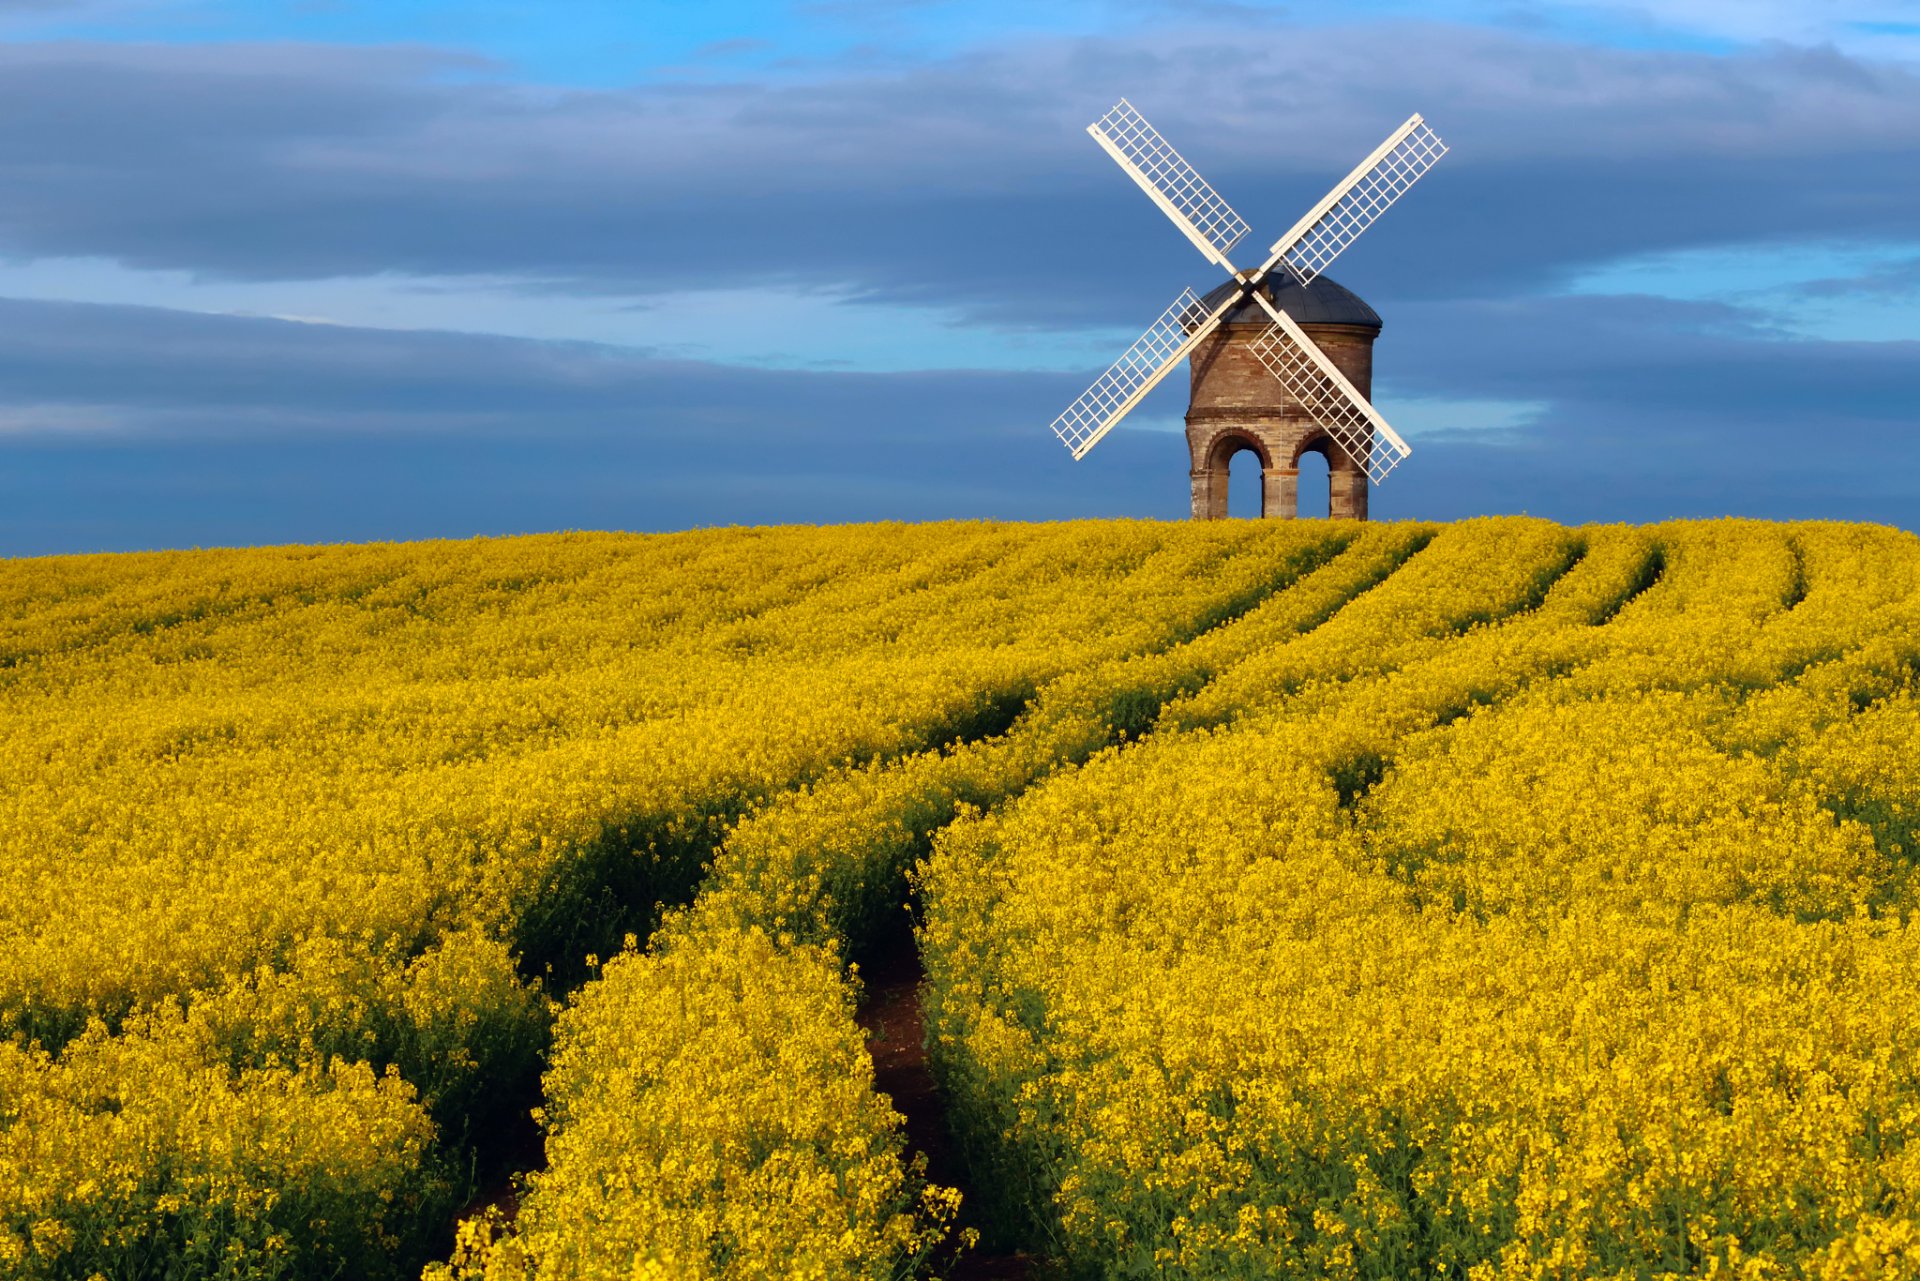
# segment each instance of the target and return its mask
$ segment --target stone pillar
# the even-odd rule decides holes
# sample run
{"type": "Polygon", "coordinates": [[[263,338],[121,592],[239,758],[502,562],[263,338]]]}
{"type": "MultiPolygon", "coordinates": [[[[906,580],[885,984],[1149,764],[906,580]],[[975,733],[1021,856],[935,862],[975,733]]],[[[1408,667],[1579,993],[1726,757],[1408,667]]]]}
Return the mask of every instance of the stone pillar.
{"type": "Polygon", "coordinates": [[[1357,469],[1330,470],[1330,492],[1329,518],[1364,520],[1368,519],[1368,483],[1365,473],[1357,469]]]}
{"type": "Polygon", "coordinates": [[[1269,519],[1295,519],[1298,511],[1298,468],[1280,468],[1276,465],[1262,470],[1262,517],[1269,519]]]}
{"type": "Polygon", "coordinates": [[[1196,466],[1190,472],[1192,508],[1192,518],[1196,520],[1222,519],[1226,514],[1226,477],[1213,468],[1206,466],[1196,466]]]}

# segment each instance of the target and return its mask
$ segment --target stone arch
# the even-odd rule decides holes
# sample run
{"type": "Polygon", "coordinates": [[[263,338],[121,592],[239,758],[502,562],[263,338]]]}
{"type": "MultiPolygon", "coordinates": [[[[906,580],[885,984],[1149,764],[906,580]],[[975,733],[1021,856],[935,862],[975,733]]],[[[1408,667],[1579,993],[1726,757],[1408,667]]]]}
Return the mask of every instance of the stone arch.
{"type": "Polygon", "coordinates": [[[1260,466],[1261,516],[1268,518],[1293,516],[1293,492],[1286,482],[1293,472],[1275,465],[1278,452],[1268,434],[1254,427],[1226,424],[1206,433],[1189,432],[1194,516],[1205,519],[1222,519],[1228,517],[1228,485],[1231,459],[1243,450],[1253,453],[1260,466]]]}
{"type": "Polygon", "coordinates": [[[1368,519],[1368,479],[1364,466],[1321,429],[1302,434],[1296,443],[1290,458],[1290,467],[1297,483],[1299,459],[1307,453],[1317,453],[1327,461],[1329,490],[1328,513],[1330,519],[1368,519]]]}
{"type": "Polygon", "coordinates": [[[1263,474],[1272,467],[1272,455],[1267,443],[1253,432],[1243,429],[1229,427],[1214,433],[1209,448],[1208,466],[1225,469],[1233,455],[1243,450],[1250,450],[1258,458],[1263,474]]]}

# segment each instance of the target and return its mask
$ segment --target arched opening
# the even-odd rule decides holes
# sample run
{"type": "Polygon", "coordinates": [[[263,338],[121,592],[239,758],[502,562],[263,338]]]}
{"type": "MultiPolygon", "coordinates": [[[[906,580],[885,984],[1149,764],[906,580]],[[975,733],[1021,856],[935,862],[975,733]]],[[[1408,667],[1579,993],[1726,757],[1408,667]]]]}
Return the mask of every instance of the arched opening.
{"type": "Polygon", "coordinates": [[[1268,494],[1278,479],[1267,443],[1255,432],[1236,426],[1212,430],[1204,437],[1189,436],[1194,448],[1194,512],[1197,519],[1243,518],[1282,514],[1266,511],[1268,494]]]}
{"type": "Polygon", "coordinates": [[[1260,518],[1263,514],[1263,467],[1259,454],[1250,447],[1242,446],[1230,455],[1228,462],[1228,494],[1227,515],[1234,518],[1260,518]]]}
{"type": "Polygon", "coordinates": [[[1298,461],[1297,515],[1302,518],[1325,518],[1330,515],[1331,495],[1331,478],[1329,462],[1322,446],[1313,446],[1304,451],[1298,461]]]}

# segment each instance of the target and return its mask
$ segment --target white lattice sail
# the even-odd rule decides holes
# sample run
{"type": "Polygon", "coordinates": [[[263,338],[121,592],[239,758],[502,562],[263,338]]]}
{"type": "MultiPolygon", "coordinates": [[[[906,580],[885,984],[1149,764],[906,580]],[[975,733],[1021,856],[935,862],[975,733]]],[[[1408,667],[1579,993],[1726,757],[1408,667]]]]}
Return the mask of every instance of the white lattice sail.
{"type": "Polygon", "coordinates": [[[1207,258],[1231,269],[1225,255],[1251,228],[1165,139],[1124,98],[1087,130],[1207,258]]]}
{"type": "Polygon", "coordinates": [[[1210,314],[1190,288],[1176,299],[1132,346],[1052,423],[1052,429],[1077,459],[1082,457],[1218,324],[1218,310],[1210,314]]]}
{"type": "Polygon", "coordinates": [[[1416,113],[1379,147],[1271,247],[1266,270],[1280,262],[1304,284],[1312,281],[1347,247],[1446,153],[1447,147],[1416,113]]]}
{"type": "Polygon", "coordinates": [[[1264,276],[1277,269],[1308,285],[1448,151],[1418,113],[1408,119],[1272,246],[1268,261],[1249,273],[1238,270],[1225,256],[1251,228],[1125,98],[1086,130],[1204,255],[1234,275],[1236,285],[1212,311],[1186,290],[1109,369],[1052,423],[1052,430],[1079,460],[1212,331],[1231,307],[1250,297],[1268,312],[1273,324],[1250,344],[1256,356],[1343,450],[1361,465],[1377,485],[1411,450],[1322,350],[1258,288],[1264,276]]]}
{"type": "Polygon", "coordinates": [[[1285,313],[1275,313],[1275,323],[1249,345],[1254,354],[1347,455],[1362,465],[1371,481],[1377,485],[1396,464],[1412,452],[1406,444],[1315,343],[1285,313]]]}

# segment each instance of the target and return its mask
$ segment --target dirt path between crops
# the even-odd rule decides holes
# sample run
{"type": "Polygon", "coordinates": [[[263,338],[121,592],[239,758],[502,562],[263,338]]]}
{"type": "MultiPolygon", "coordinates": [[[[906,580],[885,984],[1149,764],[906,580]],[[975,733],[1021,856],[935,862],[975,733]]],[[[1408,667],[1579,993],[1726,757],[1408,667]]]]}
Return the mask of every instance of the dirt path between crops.
{"type": "MultiPolygon", "coordinates": [[[[967,1206],[974,1199],[946,1128],[942,1106],[926,1061],[918,991],[924,974],[912,939],[904,932],[861,966],[865,993],[857,1018],[868,1034],[877,1089],[891,1097],[895,1109],[903,1114],[909,1148],[927,1154],[927,1177],[934,1183],[959,1188],[963,1194],[961,1225],[973,1222],[967,1206]]],[[[1021,1252],[998,1252],[982,1247],[961,1256],[947,1274],[952,1281],[1029,1281],[1039,1276],[1034,1259],[1021,1252]]]]}

